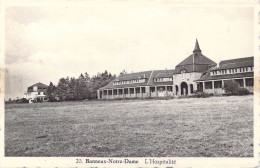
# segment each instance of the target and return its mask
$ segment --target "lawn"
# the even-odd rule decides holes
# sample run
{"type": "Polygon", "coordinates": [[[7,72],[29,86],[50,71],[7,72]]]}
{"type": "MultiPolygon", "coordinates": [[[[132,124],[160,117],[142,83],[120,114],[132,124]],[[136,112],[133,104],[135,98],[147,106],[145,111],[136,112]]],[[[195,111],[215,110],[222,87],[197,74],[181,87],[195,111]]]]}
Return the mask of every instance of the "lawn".
{"type": "Polygon", "coordinates": [[[103,101],[66,102],[52,103],[24,104],[8,104],[5,108],[5,156],[64,156],[107,157],[215,157],[253,157],[253,95],[249,96],[216,97],[204,98],[194,98],[163,100],[125,100],[103,101]]]}

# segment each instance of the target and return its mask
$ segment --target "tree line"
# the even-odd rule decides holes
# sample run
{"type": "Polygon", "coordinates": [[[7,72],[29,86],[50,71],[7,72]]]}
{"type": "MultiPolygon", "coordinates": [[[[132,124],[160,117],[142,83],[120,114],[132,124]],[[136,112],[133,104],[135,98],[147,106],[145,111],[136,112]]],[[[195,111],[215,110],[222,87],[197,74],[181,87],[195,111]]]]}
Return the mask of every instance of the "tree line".
{"type": "Polygon", "coordinates": [[[97,90],[102,87],[106,85],[110,82],[116,78],[116,76],[111,74],[106,71],[105,72],[97,74],[92,77],[91,78],[87,72],[84,74],[80,74],[78,78],[72,77],[60,78],[58,83],[56,87],[51,81],[47,89],[46,94],[47,98],[51,101],[58,101],[56,100],[63,101],[71,101],[75,100],[92,99],[96,99],[97,97],[97,90]]]}

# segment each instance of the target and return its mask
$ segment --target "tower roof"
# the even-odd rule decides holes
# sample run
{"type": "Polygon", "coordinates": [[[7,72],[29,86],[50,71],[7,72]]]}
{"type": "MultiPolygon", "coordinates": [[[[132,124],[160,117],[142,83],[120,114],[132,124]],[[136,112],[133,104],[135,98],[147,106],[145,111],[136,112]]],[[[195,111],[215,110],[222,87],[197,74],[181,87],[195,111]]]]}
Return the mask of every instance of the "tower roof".
{"type": "Polygon", "coordinates": [[[181,70],[185,70],[185,72],[204,72],[211,67],[213,67],[217,65],[215,62],[203,55],[202,55],[197,38],[196,40],[195,47],[192,54],[177,65],[175,69],[175,73],[181,73],[181,70]]]}
{"type": "Polygon", "coordinates": [[[193,51],[193,53],[201,53],[201,50],[199,46],[198,40],[196,39],[195,47],[193,51]]]}

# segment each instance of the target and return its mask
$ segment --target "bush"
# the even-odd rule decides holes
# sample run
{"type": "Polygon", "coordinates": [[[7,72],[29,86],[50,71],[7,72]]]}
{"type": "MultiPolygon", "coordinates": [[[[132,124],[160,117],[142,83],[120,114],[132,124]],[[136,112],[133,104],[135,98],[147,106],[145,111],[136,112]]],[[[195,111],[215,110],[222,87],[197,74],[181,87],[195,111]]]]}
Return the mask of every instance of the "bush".
{"type": "Polygon", "coordinates": [[[26,98],[22,98],[18,100],[17,103],[29,103],[29,99],[28,101],[26,98]]]}
{"type": "Polygon", "coordinates": [[[214,95],[212,93],[208,94],[210,93],[207,93],[200,91],[198,92],[194,92],[196,93],[192,96],[190,97],[202,98],[206,98],[214,95]]]}
{"type": "Polygon", "coordinates": [[[228,81],[227,81],[224,86],[224,88],[226,95],[249,95],[250,93],[248,89],[244,88],[240,88],[239,84],[235,81],[232,80],[228,81]]]}
{"type": "Polygon", "coordinates": [[[238,88],[237,93],[237,95],[249,95],[250,93],[248,89],[244,88],[238,88]]]}
{"type": "Polygon", "coordinates": [[[224,86],[224,88],[226,95],[237,95],[238,93],[239,85],[236,81],[230,80],[228,82],[227,80],[224,86]]]}

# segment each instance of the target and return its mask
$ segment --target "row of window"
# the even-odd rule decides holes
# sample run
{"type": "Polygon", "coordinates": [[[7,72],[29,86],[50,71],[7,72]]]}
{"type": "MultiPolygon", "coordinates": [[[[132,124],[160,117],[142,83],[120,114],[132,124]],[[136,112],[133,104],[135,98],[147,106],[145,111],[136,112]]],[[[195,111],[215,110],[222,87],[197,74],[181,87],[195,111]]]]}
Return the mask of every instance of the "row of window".
{"type": "MultiPolygon", "coordinates": [[[[43,95],[46,95],[46,92],[42,92],[38,92],[38,95],[42,95],[40,94],[43,93],[43,95]]],[[[31,93],[33,92],[29,92],[28,95],[31,96],[31,93]]]]}
{"type": "Polygon", "coordinates": [[[210,72],[210,73],[212,76],[217,75],[230,74],[239,73],[250,72],[254,71],[254,67],[244,67],[242,68],[227,69],[219,70],[215,70],[210,72]]]}
{"type": "Polygon", "coordinates": [[[127,84],[140,83],[144,83],[145,81],[145,79],[135,79],[133,80],[120,81],[116,81],[112,84],[115,85],[120,85],[127,84]]]}
{"type": "MultiPolygon", "coordinates": [[[[134,92],[134,90],[134,88],[124,89],[124,92],[123,89],[118,89],[118,92],[116,89],[112,91],[113,90],[104,90],[104,95],[115,95],[130,94],[134,94],[135,91],[135,93],[139,94],[137,93],[146,93],[145,87],[140,88],[142,89],[138,88],[136,88],[134,92]]],[[[158,87],[157,90],[159,92],[165,91],[165,87],[158,87]]],[[[172,92],[172,86],[168,86],[166,87],[167,91],[172,92]]],[[[155,92],[155,87],[151,87],[150,90],[150,92],[153,92],[151,93],[155,92]]]]}
{"type": "MultiPolygon", "coordinates": [[[[213,87],[213,83],[214,82],[214,86],[215,89],[224,87],[222,85],[222,81],[213,81],[212,83],[212,81],[208,81],[210,82],[205,82],[205,89],[212,89],[213,87]]],[[[253,78],[246,78],[245,81],[245,86],[254,86],[254,82],[253,78]]],[[[235,79],[235,80],[239,85],[240,87],[244,87],[244,83],[243,79],[235,79]]],[[[224,81],[224,86],[225,84],[225,83],[228,81],[224,81]]]]}
{"type": "Polygon", "coordinates": [[[154,82],[162,82],[173,81],[173,78],[154,78],[154,82]]]}

